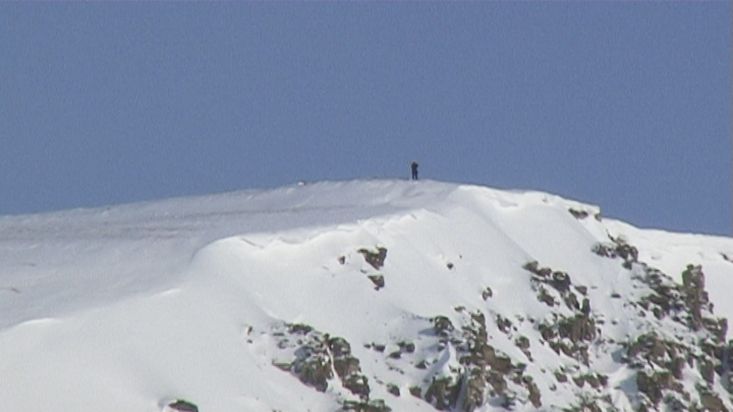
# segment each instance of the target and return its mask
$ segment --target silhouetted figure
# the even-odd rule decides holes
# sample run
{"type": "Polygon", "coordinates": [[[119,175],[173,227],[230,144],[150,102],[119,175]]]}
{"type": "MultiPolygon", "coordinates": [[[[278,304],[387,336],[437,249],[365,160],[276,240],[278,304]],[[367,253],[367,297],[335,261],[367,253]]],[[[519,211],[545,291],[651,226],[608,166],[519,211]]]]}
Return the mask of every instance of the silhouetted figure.
{"type": "Polygon", "coordinates": [[[411,164],[411,176],[412,180],[418,180],[418,163],[414,161],[411,164]]]}

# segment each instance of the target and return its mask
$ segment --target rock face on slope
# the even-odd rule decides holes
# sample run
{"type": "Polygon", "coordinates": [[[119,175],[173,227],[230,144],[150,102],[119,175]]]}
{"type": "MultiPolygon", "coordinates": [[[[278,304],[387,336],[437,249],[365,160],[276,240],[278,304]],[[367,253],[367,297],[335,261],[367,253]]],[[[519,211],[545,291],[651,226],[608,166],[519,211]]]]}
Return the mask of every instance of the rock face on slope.
{"type": "MultiPolygon", "coordinates": [[[[613,314],[594,312],[595,303],[588,293],[590,286],[575,283],[570,274],[530,261],[522,266],[537,301],[546,306],[546,314],[541,318],[517,316],[511,319],[487,304],[483,309],[469,310],[459,304],[451,312],[417,320],[421,331],[410,340],[371,342],[351,342],[305,325],[284,325],[260,334],[275,336],[281,352],[273,356],[273,365],[292,375],[315,391],[336,393],[345,411],[389,411],[391,398],[412,397],[434,410],[469,412],[479,410],[652,411],[731,411],[731,366],[729,360],[733,352],[733,341],[727,341],[727,320],[715,316],[705,288],[705,276],[703,267],[689,265],[681,275],[682,283],[676,283],[670,276],[639,260],[639,250],[622,239],[610,237],[608,242],[595,244],[587,253],[596,255],[598,259],[615,261],[634,291],[625,295],[609,291],[608,300],[617,301],[621,311],[613,314]],[[409,385],[395,385],[388,376],[366,376],[352,350],[353,345],[360,345],[392,371],[414,377],[409,385]],[[635,319],[644,327],[622,337],[617,334],[614,327],[623,319],[635,319]],[[499,340],[511,341],[515,349],[509,353],[499,349],[491,342],[499,340]],[[624,371],[627,376],[623,381],[610,383],[609,370],[624,371]],[[572,401],[564,406],[545,400],[559,393],[572,401]],[[537,384],[538,374],[553,383],[542,388],[537,384]],[[376,386],[386,396],[376,398],[373,393],[376,386]],[[620,393],[628,400],[623,405],[616,401],[620,393]]],[[[385,266],[387,248],[379,247],[358,249],[370,270],[361,271],[382,279],[375,289],[384,288],[383,277],[378,271],[385,266]]],[[[494,292],[490,286],[476,292],[484,302],[490,303],[494,292]]]]}

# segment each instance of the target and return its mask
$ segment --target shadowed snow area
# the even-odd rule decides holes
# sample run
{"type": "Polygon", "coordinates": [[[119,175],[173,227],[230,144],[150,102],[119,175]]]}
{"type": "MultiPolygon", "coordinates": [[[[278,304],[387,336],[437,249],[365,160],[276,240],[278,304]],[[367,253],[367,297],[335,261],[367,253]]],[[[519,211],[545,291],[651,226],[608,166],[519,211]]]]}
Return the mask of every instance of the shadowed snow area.
{"type": "MultiPolygon", "coordinates": [[[[353,402],[381,400],[393,411],[434,411],[438,400],[430,400],[432,383],[462,367],[461,344],[441,338],[439,315],[456,326],[471,321],[467,314],[482,314],[492,349],[524,364],[522,371],[535,383],[508,384],[517,410],[536,410],[532,396],[534,384],[545,409],[552,410],[574,403],[580,389],[557,389],[555,370],[592,367],[610,380],[604,392],[620,410],[633,410],[641,400],[630,366],[619,362],[616,350],[590,342],[588,363],[556,353],[538,326],[554,311],[554,321],[580,313],[580,305],[551,305],[527,267],[529,261],[568,274],[579,302],[586,298],[592,306],[582,314],[602,324],[617,339],[637,337],[639,329],[655,327],[649,318],[632,317],[626,297],[640,294],[631,279],[651,265],[679,283],[688,265],[701,265],[716,316],[731,318],[733,305],[727,297],[733,283],[733,239],[645,230],[600,217],[599,208],[544,193],[500,191],[484,187],[427,181],[368,180],[319,183],[47,214],[0,218],[0,399],[5,411],[163,411],[172,400],[187,399],[203,411],[333,411],[353,402]],[[625,266],[592,250],[610,241],[638,248],[638,259],[625,266]],[[299,368],[321,344],[330,367],[305,377],[299,368]],[[332,345],[332,337],[341,337],[350,344],[348,352],[332,345]],[[368,397],[355,381],[362,376],[368,381],[368,397]],[[339,370],[343,358],[350,362],[346,373],[339,370]],[[507,333],[501,319],[513,322],[507,333]]],[[[476,410],[504,410],[508,396],[486,390],[476,410]]],[[[461,385],[449,408],[469,409],[470,390],[461,385]]],[[[703,373],[688,369],[696,380],[703,373]]]]}

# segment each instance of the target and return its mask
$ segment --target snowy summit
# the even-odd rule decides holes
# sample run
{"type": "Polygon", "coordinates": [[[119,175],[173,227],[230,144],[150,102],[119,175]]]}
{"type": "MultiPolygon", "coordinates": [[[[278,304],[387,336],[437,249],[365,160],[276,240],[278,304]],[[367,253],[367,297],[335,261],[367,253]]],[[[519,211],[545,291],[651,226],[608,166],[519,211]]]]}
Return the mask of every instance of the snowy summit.
{"type": "Polygon", "coordinates": [[[377,180],[321,183],[36,215],[0,217],[0,406],[9,412],[339,411],[651,411],[733,411],[731,365],[733,342],[727,339],[727,319],[733,316],[733,304],[728,297],[733,285],[733,239],[641,229],[601,216],[600,208],[545,193],[504,191],[477,186],[425,181],[377,180]]]}

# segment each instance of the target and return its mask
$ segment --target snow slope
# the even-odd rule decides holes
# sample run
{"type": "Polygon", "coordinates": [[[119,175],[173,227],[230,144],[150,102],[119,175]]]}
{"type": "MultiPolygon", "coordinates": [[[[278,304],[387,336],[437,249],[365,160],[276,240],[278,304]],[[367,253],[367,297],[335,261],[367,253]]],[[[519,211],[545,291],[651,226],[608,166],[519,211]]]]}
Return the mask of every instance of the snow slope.
{"type": "MultiPolygon", "coordinates": [[[[543,287],[525,268],[529,261],[568,274],[579,298],[589,299],[593,319],[618,341],[664,325],[627,308],[625,297],[641,293],[631,277],[642,273],[641,262],[658,269],[680,282],[688,264],[701,265],[716,317],[733,318],[733,304],[728,297],[733,280],[733,239],[639,229],[618,221],[594,218],[599,208],[544,193],[500,191],[484,187],[427,181],[416,182],[377,180],[305,184],[272,190],[250,191],[0,219],[0,403],[5,411],[161,411],[173,400],[186,399],[203,411],[332,411],[360,398],[333,372],[323,392],[300,381],[290,363],[307,351],[302,341],[342,337],[348,342],[359,373],[368,380],[370,399],[380,399],[394,411],[434,411],[437,401],[427,401],[430,384],[440,377],[461,373],[461,339],[443,336],[435,326],[436,316],[445,316],[455,327],[472,322],[468,314],[484,314],[488,342],[531,376],[542,397],[541,406],[530,404],[525,386],[508,382],[516,410],[556,410],[576,403],[579,396],[607,395],[619,410],[634,410],[642,399],[633,381],[635,371],[619,360],[618,348],[595,337],[587,342],[592,361],[585,363],[550,348],[538,325],[578,312],[570,305],[549,306],[536,296],[543,287]],[[592,391],[558,383],[552,371],[570,369],[607,375],[606,388],[592,391]],[[626,266],[592,252],[594,247],[611,239],[637,247],[638,261],[626,266]],[[364,258],[383,247],[387,254],[382,264],[372,264],[364,258]],[[529,339],[531,356],[515,344],[521,336],[529,339]],[[295,325],[308,325],[314,332],[292,332],[295,325]],[[514,322],[506,333],[502,318],[514,322]],[[409,394],[415,386],[421,397],[409,394]]],[[[507,398],[486,389],[485,401],[476,410],[505,410],[507,398]]],[[[722,372],[710,386],[730,410],[722,372]]],[[[702,374],[690,366],[682,382],[690,393],[702,374]]],[[[467,409],[465,386],[451,407],[467,409]]],[[[548,288],[559,301],[568,297],[548,288]]],[[[335,366],[334,348],[327,351],[335,366]]]]}

